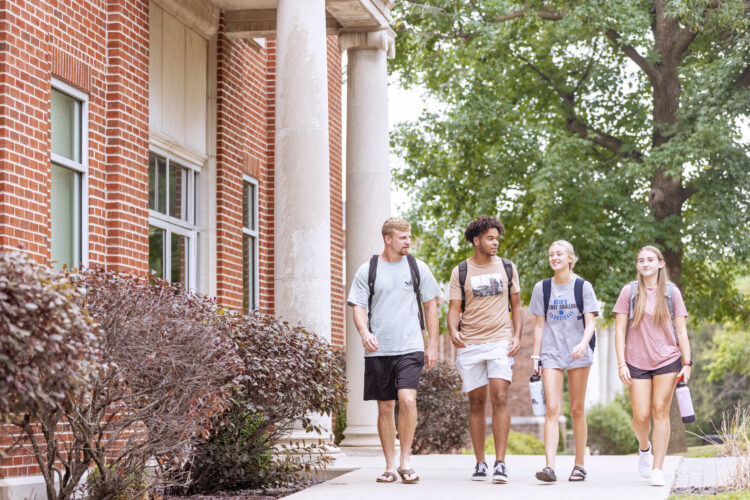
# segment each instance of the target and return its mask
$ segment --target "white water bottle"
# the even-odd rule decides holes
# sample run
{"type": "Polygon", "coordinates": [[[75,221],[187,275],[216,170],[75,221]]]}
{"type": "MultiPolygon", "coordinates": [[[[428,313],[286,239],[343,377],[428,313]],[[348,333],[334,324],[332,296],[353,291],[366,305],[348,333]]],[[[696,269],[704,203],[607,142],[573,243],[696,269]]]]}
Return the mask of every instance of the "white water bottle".
{"type": "Polygon", "coordinates": [[[690,392],[688,387],[681,376],[677,383],[676,394],[679,408],[683,423],[691,423],[696,421],[690,392]]]}
{"type": "Polygon", "coordinates": [[[529,384],[530,395],[533,413],[536,416],[543,416],[546,412],[546,408],[543,387],[540,375],[536,373],[531,376],[529,384]]]}

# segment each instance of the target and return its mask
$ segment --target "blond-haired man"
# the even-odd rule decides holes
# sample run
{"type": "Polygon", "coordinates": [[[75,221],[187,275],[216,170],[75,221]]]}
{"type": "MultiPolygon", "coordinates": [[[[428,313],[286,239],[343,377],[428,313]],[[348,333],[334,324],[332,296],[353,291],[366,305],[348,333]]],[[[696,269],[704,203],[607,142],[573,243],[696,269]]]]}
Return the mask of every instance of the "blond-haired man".
{"type": "Polygon", "coordinates": [[[355,274],[347,301],[353,308],[353,317],[365,351],[364,399],[378,401],[378,432],[386,462],[386,471],[377,478],[377,482],[396,482],[396,471],[404,483],[416,483],[420,479],[410,464],[411,448],[417,421],[416,400],[420,374],[425,363],[429,370],[437,360],[438,322],[437,304],[440,288],[426,264],[410,255],[411,235],[410,223],[395,216],[386,220],[382,228],[384,251],[361,265],[355,274]],[[396,429],[394,411],[396,398],[399,402],[398,434],[401,447],[400,460],[396,462],[395,443],[396,429]],[[425,354],[423,331],[425,327],[429,334],[427,349],[425,354]]]}

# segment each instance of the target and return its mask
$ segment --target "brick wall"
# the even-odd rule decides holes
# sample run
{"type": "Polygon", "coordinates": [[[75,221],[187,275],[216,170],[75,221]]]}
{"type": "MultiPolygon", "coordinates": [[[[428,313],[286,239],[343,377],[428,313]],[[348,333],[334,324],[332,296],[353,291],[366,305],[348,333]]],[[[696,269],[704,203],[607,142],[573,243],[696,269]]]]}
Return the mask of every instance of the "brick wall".
{"type": "Polygon", "coordinates": [[[329,110],[329,131],[330,191],[331,259],[331,344],[336,347],[344,347],[345,335],[345,295],[343,206],[342,175],[343,171],[342,156],[342,81],[341,55],[338,46],[338,36],[328,36],[327,43],[328,62],[329,110]]]}
{"type": "MultiPolygon", "coordinates": [[[[220,302],[227,307],[241,308],[243,295],[242,252],[243,173],[258,180],[260,211],[259,223],[261,247],[268,236],[269,227],[266,219],[268,190],[273,187],[273,178],[267,175],[269,144],[267,134],[266,94],[267,90],[265,73],[266,63],[266,51],[246,40],[229,40],[224,33],[224,18],[220,22],[218,45],[217,103],[217,292],[220,302]]],[[[265,266],[261,265],[261,284],[266,277],[265,266]]],[[[265,304],[261,303],[262,310],[271,312],[265,304]]]]}
{"type": "Polygon", "coordinates": [[[0,247],[15,248],[21,245],[38,260],[44,262],[49,259],[49,197],[50,177],[49,173],[50,47],[49,25],[50,7],[44,3],[28,1],[16,1],[1,3],[0,16],[0,103],[4,112],[0,124],[0,230],[0,247]]]}
{"type": "MultiPolygon", "coordinates": [[[[149,31],[148,0],[92,0],[87,2],[17,1],[0,3],[0,228],[0,248],[16,248],[21,245],[40,262],[49,263],[50,211],[50,90],[53,76],[88,94],[88,262],[139,275],[148,271],[149,31]]],[[[259,237],[260,310],[274,313],[273,289],[275,77],[275,41],[268,39],[265,49],[243,40],[230,41],[223,34],[222,23],[217,42],[217,294],[223,306],[242,307],[242,174],[247,174],[259,180],[259,237]]],[[[329,84],[331,216],[332,344],[341,347],[344,341],[344,319],[341,67],[336,37],[327,38],[329,84]]],[[[39,473],[31,454],[21,449],[0,463],[0,478],[39,473]]],[[[9,445],[7,429],[0,429],[0,448],[9,445]]]]}

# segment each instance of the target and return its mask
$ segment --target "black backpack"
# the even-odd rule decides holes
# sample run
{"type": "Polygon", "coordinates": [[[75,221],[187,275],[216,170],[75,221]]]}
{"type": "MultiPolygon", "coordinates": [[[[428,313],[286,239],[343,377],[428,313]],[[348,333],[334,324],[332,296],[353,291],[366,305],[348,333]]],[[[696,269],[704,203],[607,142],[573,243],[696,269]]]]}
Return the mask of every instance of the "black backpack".
{"type": "MultiPolygon", "coordinates": [[[[585,316],[583,312],[583,288],[585,280],[581,278],[576,278],[574,285],[574,294],[575,300],[579,313],[578,319],[583,321],[583,325],[585,330],[585,316]]],[[[544,316],[546,322],[551,294],[551,290],[552,278],[547,278],[542,281],[542,283],[544,306],[544,316]]],[[[588,343],[593,352],[595,348],[596,342],[596,331],[588,343]]]]}
{"type": "MultiPolygon", "coordinates": [[[[406,258],[410,269],[412,285],[416,296],[420,326],[421,330],[425,330],[425,326],[421,293],[420,288],[420,276],[416,258],[410,254],[406,254],[406,258]]],[[[377,267],[379,256],[376,254],[371,257],[369,265],[368,282],[369,289],[368,304],[368,329],[372,332],[370,325],[372,306],[372,302],[375,292],[374,288],[377,272],[377,267]]]]}
{"type": "MultiPolygon", "coordinates": [[[[458,266],[458,275],[461,292],[461,312],[465,312],[465,284],[468,271],[468,267],[467,260],[462,260],[458,266]]],[[[508,310],[511,311],[510,296],[512,285],[512,277],[513,275],[512,262],[505,258],[501,258],[507,276],[508,286],[508,310]]],[[[459,321],[458,330],[461,331],[461,321],[459,321]]]]}

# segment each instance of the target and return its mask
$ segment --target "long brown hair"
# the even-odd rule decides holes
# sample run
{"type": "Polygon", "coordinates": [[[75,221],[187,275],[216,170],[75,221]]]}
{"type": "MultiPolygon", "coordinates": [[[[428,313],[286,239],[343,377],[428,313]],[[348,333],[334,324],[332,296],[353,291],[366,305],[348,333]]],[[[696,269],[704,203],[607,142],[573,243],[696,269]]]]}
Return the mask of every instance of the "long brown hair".
{"type": "MultiPolygon", "coordinates": [[[[653,324],[668,329],[671,322],[671,317],[665,293],[668,280],[667,266],[663,266],[658,269],[657,282],[656,301],[652,317],[653,324]]],[[[635,301],[632,326],[638,325],[645,315],[646,297],[645,291],[646,287],[643,277],[640,272],[637,272],[638,289],[639,291],[635,301]]],[[[641,253],[645,251],[651,252],[655,254],[660,264],[664,264],[664,259],[662,254],[656,247],[648,245],[641,248],[638,252],[636,258],[636,264],[641,253]]]]}

